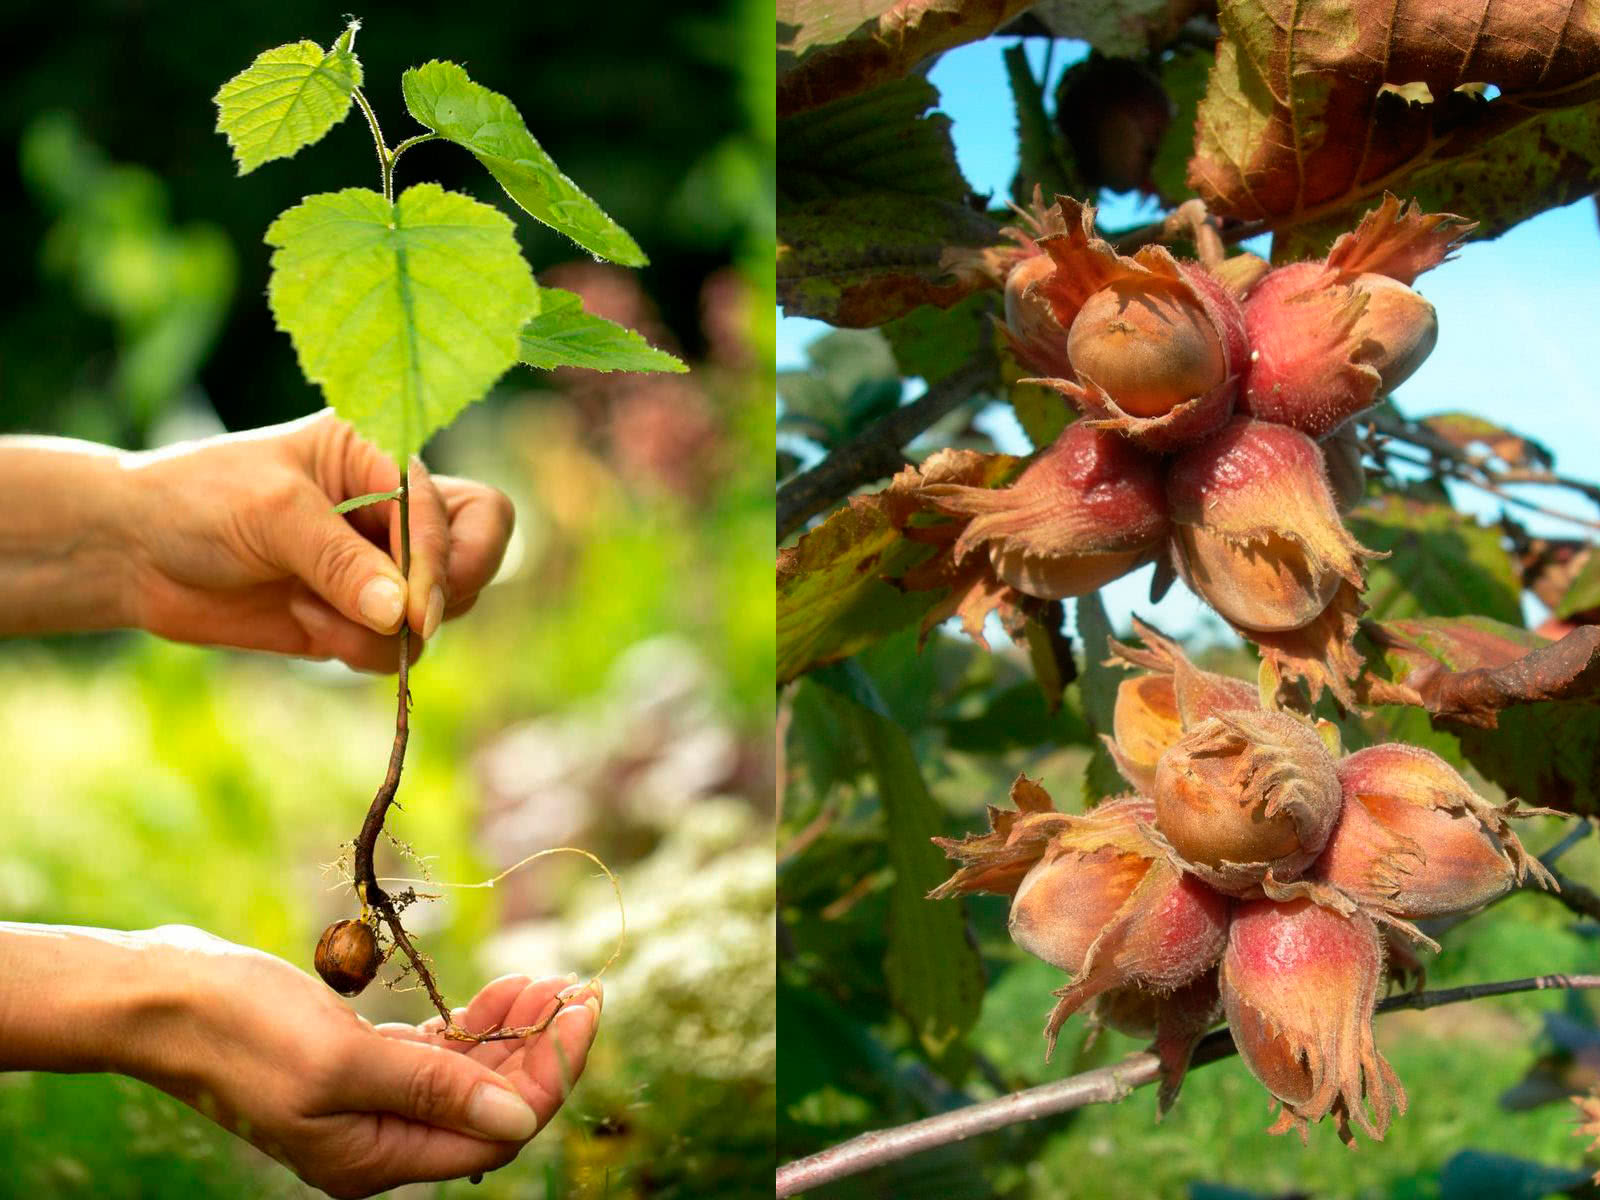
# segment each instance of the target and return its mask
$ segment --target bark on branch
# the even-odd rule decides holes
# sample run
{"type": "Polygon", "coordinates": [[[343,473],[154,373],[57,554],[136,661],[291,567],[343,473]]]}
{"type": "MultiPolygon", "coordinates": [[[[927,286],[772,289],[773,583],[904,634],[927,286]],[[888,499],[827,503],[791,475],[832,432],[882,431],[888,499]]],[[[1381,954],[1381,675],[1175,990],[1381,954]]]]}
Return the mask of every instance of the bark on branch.
{"type": "MultiPolygon", "coordinates": [[[[1020,1122],[1070,1111],[1092,1104],[1114,1102],[1159,1078],[1159,1061],[1153,1053],[1139,1052],[1113,1064],[1050,1083],[893,1128],[866,1133],[818,1153],[787,1164],[778,1170],[776,1196],[787,1197],[940,1146],[1020,1122]]],[[[1378,1012],[1432,1008],[1467,1000],[1539,990],[1600,988],[1600,975],[1548,975],[1393,996],[1379,1002],[1378,1012]]],[[[1224,1028],[1208,1034],[1196,1047],[1191,1070],[1237,1053],[1230,1032],[1224,1028]]]]}

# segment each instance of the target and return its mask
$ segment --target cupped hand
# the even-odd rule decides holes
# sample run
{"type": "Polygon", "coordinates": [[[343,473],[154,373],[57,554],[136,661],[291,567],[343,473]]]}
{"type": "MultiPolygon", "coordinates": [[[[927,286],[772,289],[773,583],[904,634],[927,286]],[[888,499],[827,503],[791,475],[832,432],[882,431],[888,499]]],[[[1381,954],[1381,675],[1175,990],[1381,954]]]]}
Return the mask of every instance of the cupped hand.
{"type": "Polygon", "coordinates": [[[431,475],[417,459],[409,467],[411,564],[409,583],[399,571],[399,505],[391,500],[336,515],[333,505],[356,496],[395,490],[400,479],[396,464],[327,410],[300,421],[127,457],[134,556],[132,619],[137,626],[175,640],[262,650],[313,658],[337,658],[358,669],[392,672],[398,668],[397,633],[403,617],[422,638],[432,637],[440,621],[466,613],[499,566],[511,532],[514,510],[502,492],[472,481],[431,475]]]}
{"type": "Polygon", "coordinates": [[[157,1047],[140,1074],[289,1166],[303,1179],[337,1197],[362,1197],[405,1183],[480,1174],[505,1165],[554,1116],[583,1070],[602,1006],[599,986],[579,987],[573,975],[535,980],[515,974],[489,983],[455,1019],[472,1033],[537,1024],[555,1014],[547,1029],[526,1039],[472,1043],[445,1038],[439,1018],[420,1026],[368,1024],[311,976],[278,959],[184,926],[152,930],[153,951],[166,957],[184,984],[184,1018],[151,1040],[157,1047]]]}

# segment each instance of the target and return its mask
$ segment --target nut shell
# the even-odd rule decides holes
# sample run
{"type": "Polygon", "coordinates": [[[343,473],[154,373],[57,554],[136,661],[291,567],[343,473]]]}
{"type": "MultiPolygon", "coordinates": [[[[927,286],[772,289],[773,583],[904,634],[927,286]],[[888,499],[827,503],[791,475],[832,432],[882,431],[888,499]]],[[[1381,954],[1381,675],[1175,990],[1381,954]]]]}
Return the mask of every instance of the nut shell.
{"type": "Polygon", "coordinates": [[[333,922],[323,931],[315,952],[314,962],[318,973],[326,984],[342,995],[353,996],[362,992],[375,977],[381,960],[376,937],[372,927],[362,920],[347,919],[333,922]]]}

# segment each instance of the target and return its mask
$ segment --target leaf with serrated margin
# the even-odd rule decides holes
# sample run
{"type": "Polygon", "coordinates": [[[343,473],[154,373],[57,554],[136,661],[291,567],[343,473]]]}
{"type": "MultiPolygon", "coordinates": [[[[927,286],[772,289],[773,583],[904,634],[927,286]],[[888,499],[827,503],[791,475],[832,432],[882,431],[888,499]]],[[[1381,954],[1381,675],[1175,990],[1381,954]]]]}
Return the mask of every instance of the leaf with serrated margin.
{"type": "Polygon", "coordinates": [[[1553,454],[1542,444],[1474,414],[1452,411],[1419,418],[1417,422],[1465,454],[1474,453],[1474,447],[1481,446],[1492,456],[1513,467],[1535,466],[1552,467],[1554,462],[1553,454]]]}
{"type": "Polygon", "coordinates": [[[801,0],[785,0],[779,10],[780,36],[776,105],[779,118],[870,89],[885,80],[903,77],[934,54],[987,36],[1032,5],[1036,0],[899,0],[888,7],[874,0],[856,4],[860,22],[843,37],[846,26],[836,17],[829,21],[826,41],[805,42],[802,27],[810,10],[820,7],[801,0]]]}
{"type": "Polygon", "coordinates": [[[1190,181],[1217,214],[1276,223],[1290,232],[1274,241],[1274,257],[1280,261],[1313,253],[1368,200],[1385,190],[1417,199],[1425,209],[1454,211],[1479,222],[1475,237],[1491,237],[1544,209],[1589,193],[1600,163],[1600,8],[1555,0],[1486,7],[1478,0],[1358,0],[1343,4],[1302,4],[1292,0],[1223,0],[1218,15],[1224,35],[1200,114],[1190,181]],[[1491,102],[1482,99],[1484,83],[1496,85],[1502,94],[1491,102]]]}
{"type": "Polygon", "coordinates": [[[546,287],[540,290],[541,310],[521,331],[519,361],[538,369],[572,367],[604,371],[685,373],[689,368],[673,355],[653,347],[639,333],[583,310],[581,296],[562,289],[546,287]]]}
{"type": "Polygon", "coordinates": [[[977,1021],[985,985],[982,961],[967,934],[961,907],[928,903],[925,896],[948,875],[947,865],[931,839],[943,832],[943,816],[923,777],[907,734],[889,716],[869,676],[853,664],[842,664],[817,677],[840,696],[840,708],[850,716],[855,738],[865,748],[885,820],[888,856],[895,875],[891,893],[884,972],[894,1005],[910,1023],[928,1055],[938,1058],[977,1021]]]}
{"type": "Polygon", "coordinates": [[[957,165],[948,115],[928,111],[938,104],[939,93],[923,76],[913,76],[781,121],[779,129],[778,174],[780,223],[787,209],[813,200],[853,196],[865,191],[880,190],[964,200],[969,189],[957,165]]]}
{"type": "Polygon", "coordinates": [[[1364,598],[1373,619],[1404,618],[1425,615],[1447,617],[1477,614],[1515,625],[1521,622],[1520,583],[1516,566],[1504,546],[1499,528],[1484,526],[1449,505],[1388,494],[1355,510],[1348,518],[1350,530],[1362,545],[1391,556],[1369,563],[1364,598]]]}
{"type": "Polygon", "coordinates": [[[291,336],[306,378],[318,385],[338,413],[400,463],[419,451],[430,434],[448,424],[465,406],[481,398],[517,357],[519,331],[539,309],[539,293],[515,240],[511,221],[497,209],[431,183],[408,188],[393,205],[377,192],[358,188],[313,196],[278,216],[264,239],[275,248],[268,298],[278,325],[291,336]]]}
{"type": "Polygon", "coordinates": [[[1000,240],[996,224],[957,201],[873,190],[851,198],[814,201],[789,211],[779,229],[776,275],[778,298],[788,316],[811,316],[842,327],[874,326],[904,315],[925,303],[947,308],[976,291],[993,286],[976,272],[953,273],[944,266],[947,248],[984,248],[1000,240]]]}
{"type": "Polygon", "coordinates": [[[627,266],[644,266],[649,261],[634,240],[563,173],[532,136],[515,106],[504,96],[472,81],[460,65],[436,60],[406,71],[402,78],[403,95],[409,112],[422,125],[473,153],[524,211],[593,253],[627,266]]]}
{"type": "Polygon", "coordinates": [[[319,140],[348,113],[354,89],[362,83],[362,68],[351,47],[359,23],[352,23],[327,52],[310,39],[278,47],[260,53],[250,66],[225,83],[212,98],[219,111],[216,129],[227,137],[242,176],[270,160],[291,156],[319,140]]]}
{"type": "Polygon", "coordinates": [[[1489,779],[1528,802],[1586,814],[1600,812],[1600,760],[1593,751],[1600,738],[1600,626],[1581,626],[1555,642],[1488,618],[1471,616],[1446,619],[1428,618],[1370,623],[1362,628],[1381,653],[1381,665],[1391,678],[1364,677],[1365,700],[1378,704],[1409,704],[1428,712],[1437,726],[1459,736],[1462,754],[1489,779]]]}

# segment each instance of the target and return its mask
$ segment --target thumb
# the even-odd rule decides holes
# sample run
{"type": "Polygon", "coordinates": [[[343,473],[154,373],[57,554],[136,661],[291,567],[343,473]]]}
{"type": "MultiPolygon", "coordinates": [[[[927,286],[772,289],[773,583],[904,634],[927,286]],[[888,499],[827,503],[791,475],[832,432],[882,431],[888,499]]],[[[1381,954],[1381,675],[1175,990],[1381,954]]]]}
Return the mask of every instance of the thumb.
{"type": "Polygon", "coordinates": [[[351,1108],[392,1112],[415,1121],[493,1141],[526,1141],[538,1131],[539,1118],[504,1078],[486,1066],[456,1052],[438,1046],[385,1038],[374,1054],[370,1052],[349,1085],[358,1093],[345,1098],[351,1108]]]}
{"type": "Polygon", "coordinates": [[[356,532],[351,525],[318,498],[301,504],[290,520],[270,523],[268,536],[276,543],[269,550],[282,567],[304,581],[315,593],[348,619],[384,634],[397,632],[406,606],[407,588],[398,567],[388,555],[356,532]]]}

